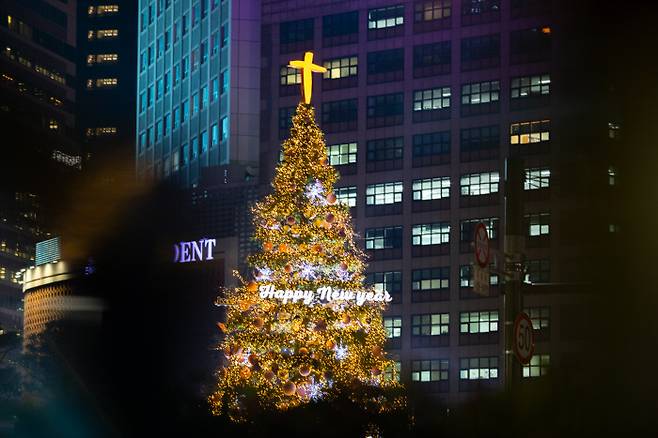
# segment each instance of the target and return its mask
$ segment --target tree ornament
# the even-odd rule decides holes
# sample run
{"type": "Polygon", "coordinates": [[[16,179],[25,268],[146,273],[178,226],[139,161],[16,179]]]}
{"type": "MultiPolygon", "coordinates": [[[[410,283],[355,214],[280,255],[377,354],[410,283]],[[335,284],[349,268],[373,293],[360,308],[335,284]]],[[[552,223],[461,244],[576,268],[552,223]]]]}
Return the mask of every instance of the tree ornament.
{"type": "Polygon", "coordinates": [[[377,376],[381,374],[381,370],[378,368],[372,368],[371,373],[373,374],[371,375],[377,376]]]}
{"type": "Polygon", "coordinates": [[[264,326],[264,321],[262,318],[258,317],[255,317],[252,323],[255,328],[260,329],[264,326]]]}
{"type": "Polygon", "coordinates": [[[307,365],[301,365],[299,369],[299,374],[304,377],[308,376],[311,372],[311,368],[307,365]]]}
{"type": "Polygon", "coordinates": [[[326,165],[328,162],[328,158],[325,156],[321,158],[320,159],[319,161],[321,165],[326,165]]]}
{"type": "Polygon", "coordinates": [[[326,330],[327,326],[326,322],[322,319],[319,320],[315,322],[314,331],[320,332],[326,330]]]}
{"type": "Polygon", "coordinates": [[[289,376],[289,374],[287,370],[283,369],[279,369],[277,373],[277,376],[282,380],[287,380],[289,376]]]}
{"type": "Polygon", "coordinates": [[[289,216],[288,215],[287,220],[288,225],[294,225],[296,223],[296,219],[292,216],[289,216]]]}
{"type": "Polygon", "coordinates": [[[345,324],[349,324],[351,320],[351,318],[349,314],[348,313],[344,313],[341,318],[342,323],[345,324]]]}
{"type": "Polygon", "coordinates": [[[346,233],[344,229],[342,229],[338,231],[338,235],[340,238],[344,238],[346,237],[346,233]]]}
{"type": "Polygon", "coordinates": [[[250,292],[256,292],[258,289],[258,283],[254,281],[250,281],[247,285],[247,290],[250,292]]]}
{"type": "Polygon", "coordinates": [[[275,375],[271,370],[268,370],[264,372],[263,375],[266,380],[271,381],[274,379],[275,375]]]}
{"type": "Polygon", "coordinates": [[[278,250],[283,253],[287,252],[288,248],[287,244],[283,243],[279,245],[278,250]]]}
{"type": "Polygon", "coordinates": [[[240,376],[244,379],[248,379],[251,375],[251,371],[250,368],[246,367],[243,367],[240,372],[240,376]]]}
{"type": "Polygon", "coordinates": [[[270,242],[265,242],[263,245],[263,249],[268,252],[273,250],[273,244],[270,242]]]}
{"type": "Polygon", "coordinates": [[[288,265],[285,265],[284,269],[286,273],[291,273],[292,271],[292,266],[290,264],[286,264],[288,265]]]}
{"type": "Polygon", "coordinates": [[[287,381],[283,386],[283,391],[285,395],[290,396],[294,395],[296,391],[296,386],[293,382],[289,381],[287,381]]]}
{"type": "Polygon", "coordinates": [[[258,363],[258,359],[256,355],[256,354],[253,353],[249,355],[248,358],[249,363],[253,366],[257,364],[258,363]]]}
{"type": "Polygon", "coordinates": [[[298,352],[299,354],[304,355],[308,354],[308,349],[305,347],[300,347],[298,350],[298,352]]]}
{"type": "Polygon", "coordinates": [[[335,348],[336,344],[332,339],[330,339],[326,341],[325,345],[326,349],[331,350],[332,350],[335,348]]]}
{"type": "Polygon", "coordinates": [[[348,267],[347,263],[343,262],[341,262],[340,265],[340,269],[344,271],[345,271],[349,268],[348,267]]]}
{"type": "Polygon", "coordinates": [[[332,213],[328,213],[326,216],[326,222],[330,223],[330,224],[334,222],[335,220],[335,215],[332,213]]]}
{"type": "Polygon", "coordinates": [[[327,195],[327,201],[330,205],[334,205],[335,204],[337,200],[337,196],[333,193],[331,193],[327,195]]]}
{"type": "Polygon", "coordinates": [[[227,332],[227,328],[225,324],[222,322],[217,322],[216,324],[219,329],[222,333],[226,333],[227,332]]]}

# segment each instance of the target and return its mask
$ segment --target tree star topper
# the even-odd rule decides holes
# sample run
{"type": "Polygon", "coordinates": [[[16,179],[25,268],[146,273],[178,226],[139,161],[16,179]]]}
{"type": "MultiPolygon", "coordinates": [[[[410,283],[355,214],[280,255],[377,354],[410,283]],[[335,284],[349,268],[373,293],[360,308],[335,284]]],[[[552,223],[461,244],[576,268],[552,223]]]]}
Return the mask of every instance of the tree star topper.
{"type": "Polygon", "coordinates": [[[327,71],[326,68],[319,65],[313,64],[313,52],[305,52],[304,60],[294,60],[290,62],[289,67],[302,70],[302,96],[305,103],[310,104],[312,92],[312,73],[323,73],[327,71]]]}

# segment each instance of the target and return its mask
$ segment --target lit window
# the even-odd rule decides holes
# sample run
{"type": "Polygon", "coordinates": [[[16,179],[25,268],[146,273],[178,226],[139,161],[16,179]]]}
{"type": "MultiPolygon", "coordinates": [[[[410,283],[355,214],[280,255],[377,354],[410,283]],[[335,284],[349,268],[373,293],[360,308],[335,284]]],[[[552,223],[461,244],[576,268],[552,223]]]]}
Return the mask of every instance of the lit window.
{"type": "Polygon", "coordinates": [[[473,196],[489,194],[498,192],[499,188],[499,181],[500,177],[498,172],[486,172],[482,173],[478,173],[462,175],[460,180],[461,196],[473,196]]]}
{"type": "Polygon", "coordinates": [[[498,357],[478,357],[474,358],[460,358],[460,380],[479,380],[498,379],[498,357]]]}
{"type": "Polygon", "coordinates": [[[339,79],[357,75],[358,71],[358,59],[355,55],[351,57],[347,57],[328,60],[324,62],[324,66],[327,70],[324,74],[324,79],[339,79]]]}
{"type": "Polygon", "coordinates": [[[402,237],[402,226],[394,226],[392,227],[374,228],[366,229],[365,239],[366,250],[377,250],[399,248],[401,247],[402,237]]]}
{"type": "Polygon", "coordinates": [[[525,173],[524,190],[535,190],[539,189],[548,188],[550,184],[550,179],[551,173],[549,168],[529,168],[531,169],[526,169],[525,173]]]}
{"type": "Polygon", "coordinates": [[[448,198],[450,195],[450,177],[436,177],[438,178],[433,178],[414,180],[412,184],[412,199],[415,201],[422,201],[448,198]]]}
{"type": "Polygon", "coordinates": [[[119,31],[116,29],[103,29],[105,30],[89,31],[88,35],[88,39],[92,40],[93,39],[95,38],[100,39],[109,39],[118,37],[119,31]]]}
{"type": "Polygon", "coordinates": [[[401,335],[402,321],[401,317],[398,316],[394,317],[384,317],[384,327],[386,331],[386,337],[390,339],[393,338],[399,338],[401,335]]]}
{"type": "Polygon", "coordinates": [[[415,382],[448,381],[448,371],[449,367],[447,358],[442,360],[426,360],[412,361],[411,366],[412,364],[411,380],[415,382]]]}
{"type": "Polygon", "coordinates": [[[477,105],[499,101],[500,85],[499,81],[484,81],[486,82],[472,83],[462,85],[461,94],[461,101],[462,105],[477,105]]]}
{"type": "Polygon", "coordinates": [[[336,188],[334,192],[336,196],[339,203],[347,205],[350,207],[355,207],[357,202],[357,186],[350,186],[348,187],[336,188]]]}
{"type": "Polygon", "coordinates": [[[389,183],[385,183],[368,185],[366,188],[366,205],[384,205],[398,203],[402,202],[403,185],[402,182],[393,182],[389,183]]]}
{"type": "Polygon", "coordinates": [[[510,125],[510,144],[527,144],[532,143],[545,142],[550,140],[550,120],[542,120],[540,121],[533,121],[514,123],[510,125]]]}
{"type": "Polygon", "coordinates": [[[540,236],[545,236],[549,235],[550,231],[550,213],[546,212],[539,213],[533,213],[526,215],[526,219],[528,222],[528,227],[529,236],[533,237],[540,236]]]}
{"type": "Polygon", "coordinates": [[[118,83],[118,79],[116,78],[98,78],[100,79],[96,79],[96,87],[100,88],[104,88],[115,87],[118,83]]]}
{"type": "Polygon", "coordinates": [[[88,55],[87,60],[88,65],[98,64],[115,63],[118,61],[118,54],[114,53],[110,53],[108,54],[88,55]]]}
{"type": "Polygon", "coordinates": [[[434,314],[412,315],[412,336],[434,336],[447,335],[449,332],[449,313],[438,313],[434,314]]]}
{"type": "Polygon", "coordinates": [[[536,75],[512,78],[511,83],[511,99],[521,99],[534,97],[538,97],[550,94],[550,85],[551,83],[550,74],[544,74],[540,75],[536,75]]]}
{"type": "Polygon", "coordinates": [[[381,292],[379,293],[387,292],[392,296],[396,294],[399,295],[402,291],[402,273],[399,271],[390,271],[386,272],[379,272],[367,274],[366,279],[366,283],[372,285],[376,292],[381,292]]]}
{"type": "Polygon", "coordinates": [[[356,163],[357,159],[357,142],[351,142],[349,143],[344,143],[327,146],[327,150],[329,159],[331,165],[335,166],[339,165],[343,165],[352,163],[356,163]]]}
{"type": "Polygon", "coordinates": [[[608,122],[608,134],[609,138],[617,138],[619,137],[620,129],[620,125],[616,123],[612,122],[608,122]]]}
{"type": "Polygon", "coordinates": [[[368,29],[377,29],[388,28],[398,26],[404,23],[404,5],[397,5],[383,8],[374,9],[368,10],[368,29]]]}
{"type": "Polygon", "coordinates": [[[438,20],[439,19],[451,17],[451,0],[432,0],[430,1],[425,1],[415,4],[415,21],[417,22],[438,20]]]}
{"type": "Polygon", "coordinates": [[[467,334],[483,333],[498,332],[498,327],[499,316],[497,310],[493,311],[460,312],[460,333],[467,334]]]}
{"type": "Polygon", "coordinates": [[[50,130],[57,130],[59,129],[59,125],[57,121],[58,120],[51,119],[49,120],[49,124],[48,126],[50,130]]]}
{"type": "Polygon", "coordinates": [[[413,110],[418,111],[433,110],[446,108],[450,108],[450,102],[451,92],[450,87],[441,87],[438,88],[414,91],[413,100],[413,110]]]}
{"type": "Polygon", "coordinates": [[[286,66],[282,66],[280,72],[280,85],[286,85],[301,84],[301,70],[293,68],[286,66]]]}
{"type": "Polygon", "coordinates": [[[450,222],[436,222],[438,223],[421,224],[412,226],[412,245],[417,246],[434,245],[445,244],[449,243],[450,231],[450,222]]]}
{"type": "Polygon", "coordinates": [[[550,355],[546,354],[541,354],[539,355],[533,355],[528,365],[523,365],[523,369],[522,374],[524,378],[528,378],[544,376],[548,373],[550,362],[550,355]]]}
{"type": "Polygon", "coordinates": [[[432,268],[413,270],[412,273],[412,291],[417,292],[447,289],[449,288],[449,277],[450,271],[449,267],[440,267],[438,268],[432,268]]]}
{"type": "Polygon", "coordinates": [[[98,127],[94,128],[87,128],[86,132],[86,136],[88,137],[99,136],[109,136],[116,135],[117,131],[117,127],[98,127]]]}
{"type": "Polygon", "coordinates": [[[114,14],[119,12],[119,5],[101,5],[97,6],[88,6],[88,15],[90,16],[99,15],[97,16],[109,15],[114,14]]]}

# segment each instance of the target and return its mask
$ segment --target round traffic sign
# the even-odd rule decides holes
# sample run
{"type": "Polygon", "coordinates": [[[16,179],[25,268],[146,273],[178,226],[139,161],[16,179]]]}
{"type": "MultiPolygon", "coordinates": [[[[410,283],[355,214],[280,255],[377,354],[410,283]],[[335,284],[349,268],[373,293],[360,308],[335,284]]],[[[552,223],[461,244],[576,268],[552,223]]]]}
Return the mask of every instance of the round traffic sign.
{"type": "Polygon", "coordinates": [[[513,349],[520,363],[525,365],[529,363],[534,352],[534,336],[532,323],[529,317],[526,313],[523,312],[518,314],[514,322],[513,331],[513,349]]]}
{"type": "Polygon", "coordinates": [[[476,225],[474,236],[474,242],[475,258],[477,263],[483,268],[489,266],[490,256],[490,251],[489,238],[487,230],[485,225],[481,222],[476,225]]]}

